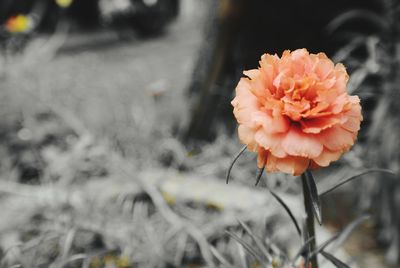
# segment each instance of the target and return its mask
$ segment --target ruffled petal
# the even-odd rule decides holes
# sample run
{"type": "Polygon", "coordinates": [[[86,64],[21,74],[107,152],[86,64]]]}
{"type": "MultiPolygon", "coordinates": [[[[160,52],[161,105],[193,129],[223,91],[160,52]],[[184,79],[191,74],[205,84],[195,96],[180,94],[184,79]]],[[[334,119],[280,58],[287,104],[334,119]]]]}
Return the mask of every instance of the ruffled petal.
{"type": "Polygon", "coordinates": [[[319,166],[324,167],[328,166],[331,162],[338,160],[342,154],[342,151],[332,151],[325,149],[318,157],[314,158],[313,159],[314,162],[319,165],[319,166]]]}
{"type": "Polygon", "coordinates": [[[283,148],[282,147],[282,141],[284,137],[285,134],[271,134],[266,132],[261,129],[259,129],[255,134],[254,138],[257,143],[258,144],[266,150],[269,150],[273,155],[277,157],[282,157],[280,158],[287,156],[287,154],[283,148]]]}
{"type": "Polygon", "coordinates": [[[320,132],[337,124],[342,124],[346,122],[347,120],[345,117],[341,116],[329,116],[327,117],[323,117],[311,119],[304,119],[300,122],[302,129],[303,133],[310,133],[315,134],[320,133],[320,132]]]}
{"type": "Polygon", "coordinates": [[[288,118],[280,115],[276,116],[275,117],[265,112],[257,112],[253,114],[253,118],[254,122],[257,126],[261,126],[264,130],[265,131],[269,133],[283,133],[288,131],[289,127],[289,122],[288,118]]]}
{"type": "Polygon", "coordinates": [[[233,105],[234,109],[234,114],[239,124],[251,124],[252,120],[252,114],[259,110],[260,105],[259,101],[255,95],[251,93],[249,84],[246,78],[242,78],[239,83],[236,89],[236,97],[232,100],[231,104],[233,105]]]}
{"type": "Polygon", "coordinates": [[[360,129],[361,122],[359,118],[352,117],[348,117],[346,121],[341,126],[345,129],[351,132],[355,133],[359,131],[360,129]]]}
{"type": "Polygon", "coordinates": [[[248,149],[252,151],[256,151],[258,146],[255,139],[255,135],[256,131],[253,129],[241,124],[238,128],[238,135],[241,142],[242,143],[247,145],[248,149]]]}
{"type": "Polygon", "coordinates": [[[309,165],[310,161],[309,159],[302,157],[298,157],[290,156],[283,158],[278,158],[272,155],[270,155],[267,160],[267,164],[266,167],[267,171],[271,172],[275,172],[279,171],[290,174],[294,176],[298,176],[305,172],[309,165]]]}
{"type": "Polygon", "coordinates": [[[332,151],[344,151],[346,150],[354,144],[354,138],[355,140],[354,134],[350,132],[341,127],[336,125],[321,132],[321,133],[317,134],[318,138],[319,141],[327,148],[332,151]]]}
{"type": "Polygon", "coordinates": [[[282,146],[286,153],[293,156],[299,156],[309,158],[313,158],[319,156],[323,150],[323,146],[321,142],[313,135],[307,134],[302,132],[299,128],[292,126],[288,133],[285,137],[282,142],[282,146]]]}

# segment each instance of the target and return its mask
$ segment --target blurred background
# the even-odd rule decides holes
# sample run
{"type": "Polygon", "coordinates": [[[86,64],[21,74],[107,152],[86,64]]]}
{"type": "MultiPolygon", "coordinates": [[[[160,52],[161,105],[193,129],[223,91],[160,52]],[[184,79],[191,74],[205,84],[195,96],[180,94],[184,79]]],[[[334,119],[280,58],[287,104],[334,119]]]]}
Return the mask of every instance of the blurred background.
{"type": "MultiPolygon", "coordinates": [[[[335,1],[297,0],[266,1],[253,0],[0,0],[0,267],[261,267],[257,252],[265,250],[277,268],[281,259],[296,255],[302,245],[290,218],[267,190],[266,186],[278,193],[297,218],[304,219],[299,179],[279,174],[265,174],[258,187],[254,187],[256,170],[255,155],[246,152],[232,170],[230,183],[225,185],[225,174],[233,158],[241,148],[230,103],[235,87],[244,69],[256,68],[262,53],[280,54],[286,49],[307,48],[311,53],[324,52],[336,62],[344,62],[350,75],[348,91],[361,97],[364,119],[357,145],[338,162],[327,169],[315,173],[318,189],[324,191],[342,180],[371,168],[386,168],[398,175],[368,174],[322,197],[324,226],[317,229],[320,244],[366,212],[372,217],[331,247],[330,251],[352,267],[399,267],[400,241],[400,111],[397,102],[400,98],[400,38],[400,3],[396,0],[339,0],[335,1]]],[[[321,267],[334,267],[321,258],[321,267]]]]}

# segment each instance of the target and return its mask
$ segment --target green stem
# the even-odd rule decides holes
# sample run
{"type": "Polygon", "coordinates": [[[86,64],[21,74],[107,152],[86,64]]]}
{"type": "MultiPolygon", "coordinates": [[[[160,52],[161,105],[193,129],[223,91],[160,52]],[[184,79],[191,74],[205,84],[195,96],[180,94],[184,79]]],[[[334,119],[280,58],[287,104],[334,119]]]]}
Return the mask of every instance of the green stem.
{"type": "MultiPolygon", "coordinates": [[[[316,248],[316,237],[315,232],[314,217],[312,204],[311,195],[307,182],[306,173],[303,173],[301,176],[303,188],[304,203],[305,207],[306,215],[307,239],[308,239],[312,237],[315,238],[310,242],[309,247],[309,253],[314,252],[316,248]]],[[[317,255],[315,254],[311,259],[310,261],[312,265],[312,268],[319,268],[318,264],[317,255]]]]}

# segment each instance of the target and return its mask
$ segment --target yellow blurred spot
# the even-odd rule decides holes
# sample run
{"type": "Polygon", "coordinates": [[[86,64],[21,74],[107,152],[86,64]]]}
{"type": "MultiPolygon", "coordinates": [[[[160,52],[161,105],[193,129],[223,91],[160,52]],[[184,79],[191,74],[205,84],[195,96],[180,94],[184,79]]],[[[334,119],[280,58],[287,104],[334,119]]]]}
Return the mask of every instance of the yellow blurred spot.
{"type": "Polygon", "coordinates": [[[172,205],[174,205],[176,202],[176,198],[170,194],[164,191],[163,190],[162,195],[167,204],[172,205]]]}
{"type": "Polygon", "coordinates": [[[207,202],[206,204],[206,208],[209,209],[217,211],[222,211],[223,209],[223,207],[219,204],[212,202],[207,202]]]}
{"type": "Polygon", "coordinates": [[[73,0],[55,0],[57,5],[63,8],[67,8],[68,7],[72,4],[73,0]]]}
{"type": "Polygon", "coordinates": [[[90,267],[91,268],[105,268],[109,267],[120,268],[132,268],[133,266],[130,262],[128,257],[126,256],[118,256],[111,254],[100,257],[95,257],[91,260],[90,267]]]}
{"type": "Polygon", "coordinates": [[[192,157],[196,155],[196,152],[192,150],[193,151],[189,151],[187,154],[187,157],[192,157]]]}
{"type": "Polygon", "coordinates": [[[280,264],[278,260],[274,259],[273,259],[272,263],[272,267],[275,268],[280,267],[280,264]]]}
{"type": "Polygon", "coordinates": [[[93,258],[92,259],[90,264],[90,268],[101,268],[101,261],[99,257],[95,257],[93,258]]]}
{"type": "Polygon", "coordinates": [[[20,14],[9,18],[6,23],[5,27],[9,32],[14,33],[24,33],[30,31],[33,27],[33,23],[32,19],[28,16],[20,14]]]}
{"type": "Polygon", "coordinates": [[[104,257],[104,262],[105,266],[109,266],[116,263],[115,262],[116,257],[111,255],[108,255],[104,257]]]}
{"type": "Polygon", "coordinates": [[[253,268],[260,268],[261,266],[259,262],[254,262],[252,263],[251,263],[250,267],[253,268]]]}
{"type": "Polygon", "coordinates": [[[121,257],[117,259],[116,264],[118,268],[128,268],[132,267],[130,263],[129,258],[126,256],[121,256],[121,257]]]}

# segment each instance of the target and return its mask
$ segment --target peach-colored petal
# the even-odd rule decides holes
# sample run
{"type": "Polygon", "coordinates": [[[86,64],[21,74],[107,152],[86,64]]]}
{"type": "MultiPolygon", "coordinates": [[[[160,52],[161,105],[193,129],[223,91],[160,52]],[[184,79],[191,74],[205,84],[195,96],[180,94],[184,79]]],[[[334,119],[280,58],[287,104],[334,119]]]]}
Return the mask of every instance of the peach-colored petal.
{"type": "Polygon", "coordinates": [[[267,97],[270,97],[271,95],[270,91],[267,88],[269,84],[268,78],[266,77],[264,73],[257,69],[252,69],[254,70],[245,71],[244,74],[250,78],[249,85],[250,83],[250,90],[255,96],[261,100],[262,100],[267,97]]]}
{"type": "Polygon", "coordinates": [[[360,118],[352,117],[348,117],[346,121],[341,126],[345,129],[349,131],[354,133],[359,131],[360,129],[361,121],[360,123],[360,118]]]}
{"type": "Polygon", "coordinates": [[[298,176],[305,172],[309,165],[310,160],[306,158],[302,157],[298,157],[290,156],[283,158],[278,158],[272,155],[270,155],[267,160],[267,164],[266,167],[267,171],[272,172],[280,171],[286,173],[290,174],[294,176],[298,176]]]}
{"type": "MultiPolygon", "coordinates": [[[[316,118],[321,117],[320,114],[328,109],[330,105],[328,104],[330,103],[322,102],[318,102],[315,107],[311,109],[303,115],[305,119],[306,118],[316,118]]],[[[324,116],[328,113],[324,113],[323,116],[324,116]]],[[[327,114],[331,114],[331,112],[330,112],[327,114]]]]}
{"type": "Polygon", "coordinates": [[[256,124],[257,125],[262,126],[265,132],[272,133],[282,133],[286,132],[289,128],[289,121],[286,117],[279,115],[275,117],[272,117],[274,116],[267,114],[269,113],[259,111],[253,114],[253,119],[256,124]]]}
{"type": "Polygon", "coordinates": [[[264,104],[263,102],[263,107],[268,110],[272,111],[273,116],[278,116],[282,114],[282,110],[284,109],[284,103],[280,101],[273,98],[267,98],[265,102],[264,104]]]}
{"type": "Polygon", "coordinates": [[[337,114],[341,113],[350,103],[348,97],[349,96],[345,93],[344,93],[337,97],[336,97],[335,101],[332,103],[331,108],[332,113],[337,114]]]}
{"type": "Polygon", "coordinates": [[[330,73],[334,71],[334,65],[332,61],[327,58],[325,54],[321,54],[321,56],[315,68],[315,72],[320,79],[321,80],[325,80],[328,76],[330,73]]]}
{"type": "Polygon", "coordinates": [[[347,120],[345,117],[341,116],[327,116],[325,117],[316,118],[308,119],[304,119],[300,122],[302,129],[303,133],[310,133],[315,134],[320,133],[320,132],[337,124],[342,124],[346,122],[347,120]]]}
{"type": "Polygon", "coordinates": [[[339,94],[340,93],[336,90],[325,90],[319,89],[321,90],[317,90],[317,96],[315,99],[318,103],[320,102],[324,102],[332,104],[336,99],[339,94]]]}
{"type": "Polygon", "coordinates": [[[259,76],[260,74],[260,70],[256,69],[250,69],[252,70],[247,70],[242,73],[247,76],[252,80],[256,80],[259,76]]]}
{"type": "Polygon", "coordinates": [[[256,151],[258,146],[255,140],[255,133],[254,129],[248,127],[242,124],[243,125],[239,125],[238,130],[238,132],[239,138],[242,143],[247,145],[248,149],[252,151],[256,151]]]}
{"type": "Polygon", "coordinates": [[[275,93],[275,89],[272,84],[277,72],[277,67],[279,59],[276,55],[272,56],[273,55],[263,54],[260,61],[260,66],[261,70],[263,73],[266,80],[267,88],[272,94],[275,93]]]}
{"type": "Polygon", "coordinates": [[[352,133],[346,130],[340,126],[334,126],[330,128],[325,130],[318,134],[318,138],[323,145],[330,150],[335,151],[342,151],[348,148],[353,145],[354,141],[354,139],[352,133]]]}
{"type": "Polygon", "coordinates": [[[283,157],[287,156],[287,154],[283,148],[281,144],[285,134],[271,134],[266,132],[261,129],[259,129],[255,134],[254,138],[257,144],[258,144],[265,149],[270,151],[274,156],[282,158],[283,157]]]}
{"type": "Polygon", "coordinates": [[[259,101],[256,96],[252,94],[250,90],[250,86],[247,80],[242,78],[239,83],[236,89],[236,97],[232,100],[231,104],[233,105],[234,109],[234,114],[240,125],[245,123],[250,124],[252,121],[252,113],[253,113],[259,110],[260,105],[259,101]]]}
{"type": "Polygon", "coordinates": [[[299,156],[308,158],[312,158],[316,157],[322,153],[323,147],[322,143],[313,135],[309,135],[302,132],[299,128],[295,127],[291,127],[288,133],[285,137],[282,142],[282,146],[286,153],[293,156],[299,156]]]}
{"type": "Polygon", "coordinates": [[[341,92],[346,92],[346,85],[349,79],[346,69],[343,64],[339,63],[337,65],[336,63],[335,70],[336,82],[334,86],[337,89],[341,92]]]}
{"type": "Polygon", "coordinates": [[[303,100],[298,102],[294,102],[286,98],[283,99],[284,103],[284,114],[294,121],[300,121],[300,120],[310,107],[310,105],[308,101],[303,99],[303,100]]]}
{"type": "Polygon", "coordinates": [[[323,150],[323,152],[317,157],[312,160],[317,164],[322,167],[326,167],[327,166],[332,162],[338,160],[342,154],[342,151],[332,151],[325,149],[327,150],[323,150]]]}

